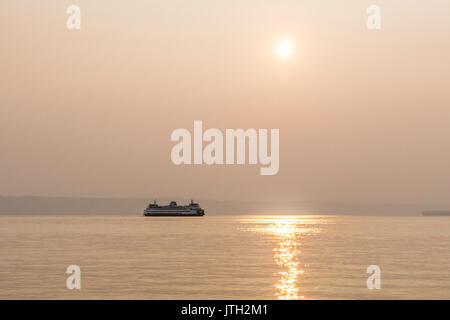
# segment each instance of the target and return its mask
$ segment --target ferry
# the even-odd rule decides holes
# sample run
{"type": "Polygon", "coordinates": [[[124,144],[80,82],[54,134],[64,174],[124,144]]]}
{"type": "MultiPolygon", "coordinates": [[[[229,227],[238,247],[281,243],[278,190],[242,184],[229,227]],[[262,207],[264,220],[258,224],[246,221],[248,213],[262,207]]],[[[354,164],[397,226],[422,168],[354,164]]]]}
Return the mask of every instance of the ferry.
{"type": "Polygon", "coordinates": [[[171,201],[169,205],[165,205],[161,206],[157,204],[155,199],[154,203],[149,204],[147,208],[144,211],[143,215],[146,216],[204,216],[205,212],[199,205],[191,200],[190,205],[177,205],[176,201],[171,201]]]}

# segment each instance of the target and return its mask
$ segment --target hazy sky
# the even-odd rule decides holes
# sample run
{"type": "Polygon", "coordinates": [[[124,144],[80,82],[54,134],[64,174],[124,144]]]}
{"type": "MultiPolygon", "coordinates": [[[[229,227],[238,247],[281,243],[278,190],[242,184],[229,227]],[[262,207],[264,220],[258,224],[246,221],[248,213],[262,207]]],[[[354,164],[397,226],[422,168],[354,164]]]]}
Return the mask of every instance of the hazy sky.
{"type": "Polygon", "coordinates": [[[121,1],[111,0],[35,1],[3,0],[0,5],[0,194],[11,195],[147,197],[204,197],[229,200],[291,200],[432,203],[450,204],[450,2],[446,0],[406,0],[240,1],[121,1]],[[280,171],[274,176],[259,176],[259,165],[227,166],[175,166],[170,159],[172,130],[179,128],[193,129],[193,120],[202,120],[205,128],[280,128],[280,171]],[[369,31],[366,27],[366,7],[377,3],[381,8],[381,31],[369,31]],[[66,9],[71,3],[81,6],[81,30],[68,31],[66,9]],[[275,53],[276,45],[287,35],[295,40],[292,55],[282,60],[275,53]]]}

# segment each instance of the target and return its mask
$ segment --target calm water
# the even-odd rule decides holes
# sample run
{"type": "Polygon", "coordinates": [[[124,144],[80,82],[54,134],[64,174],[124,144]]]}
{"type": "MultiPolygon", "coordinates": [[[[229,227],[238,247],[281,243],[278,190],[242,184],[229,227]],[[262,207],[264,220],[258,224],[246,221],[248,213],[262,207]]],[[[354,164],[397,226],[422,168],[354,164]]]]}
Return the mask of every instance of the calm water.
{"type": "Polygon", "coordinates": [[[51,299],[59,298],[70,299],[92,298],[109,299],[300,299],[378,299],[435,298],[450,299],[450,217],[363,217],[341,216],[206,216],[199,218],[92,217],[0,217],[0,298],[51,299]],[[66,267],[73,264],[81,267],[81,290],[66,290],[66,267]],[[381,290],[366,289],[366,267],[377,264],[381,269],[381,290]]]}

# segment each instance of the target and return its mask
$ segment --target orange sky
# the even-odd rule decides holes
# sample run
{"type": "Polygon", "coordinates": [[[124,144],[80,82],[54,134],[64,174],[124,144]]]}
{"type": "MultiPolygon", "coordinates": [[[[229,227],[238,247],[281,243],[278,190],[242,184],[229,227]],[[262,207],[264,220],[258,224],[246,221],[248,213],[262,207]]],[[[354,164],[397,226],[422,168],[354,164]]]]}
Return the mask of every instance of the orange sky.
{"type": "Polygon", "coordinates": [[[16,1],[0,2],[0,194],[17,195],[150,197],[202,197],[239,200],[293,200],[432,203],[450,204],[450,90],[450,3],[446,1],[375,1],[382,9],[382,30],[366,30],[366,7],[375,2],[349,0],[343,5],[336,1],[136,1],[16,1]],[[193,130],[193,120],[202,120],[205,128],[280,128],[280,170],[276,176],[259,176],[259,165],[229,166],[174,166],[170,159],[170,133],[179,127],[193,130]],[[69,31],[66,27],[66,8],[71,4],[80,5],[82,14],[81,31],[69,31]],[[275,53],[276,45],[286,34],[296,40],[292,55],[283,62],[275,53]]]}

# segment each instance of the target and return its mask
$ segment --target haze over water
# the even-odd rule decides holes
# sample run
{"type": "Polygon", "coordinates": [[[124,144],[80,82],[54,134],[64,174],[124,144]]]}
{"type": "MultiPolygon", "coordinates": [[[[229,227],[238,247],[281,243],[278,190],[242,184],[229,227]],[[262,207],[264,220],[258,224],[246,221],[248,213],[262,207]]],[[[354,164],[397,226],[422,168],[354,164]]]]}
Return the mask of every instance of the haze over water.
{"type": "Polygon", "coordinates": [[[340,216],[207,216],[200,218],[89,217],[0,217],[0,299],[94,299],[300,299],[448,299],[450,284],[450,220],[446,217],[374,217],[340,216]],[[81,290],[67,290],[65,268],[74,264],[81,267],[81,290]],[[369,290],[366,286],[368,265],[378,265],[381,269],[381,290],[369,290]]]}

